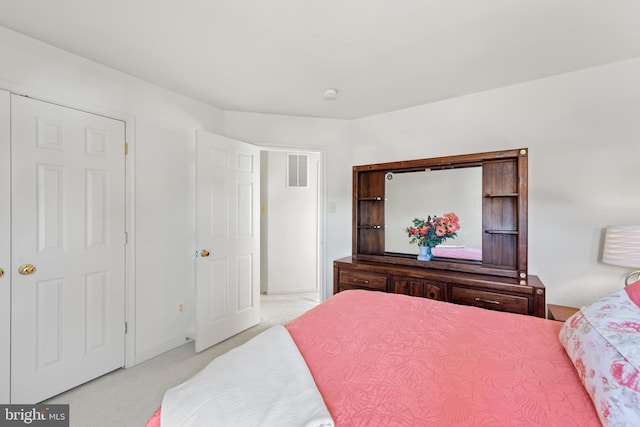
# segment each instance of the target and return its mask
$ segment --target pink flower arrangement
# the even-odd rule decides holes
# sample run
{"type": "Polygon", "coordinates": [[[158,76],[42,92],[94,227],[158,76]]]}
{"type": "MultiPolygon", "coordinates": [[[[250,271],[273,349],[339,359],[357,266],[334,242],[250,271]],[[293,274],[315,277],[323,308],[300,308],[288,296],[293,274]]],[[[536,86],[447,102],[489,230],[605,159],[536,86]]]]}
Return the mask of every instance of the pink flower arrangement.
{"type": "Polygon", "coordinates": [[[446,213],[440,217],[436,216],[428,216],[426,220],[421,218],[414,218],[412,226],[405,228],[411,243],[416,243],[420,246],[425,246],[434,247],[442,243],[449,238],[455,238],[460,227],[459,223],[459,219],[455,213],[446,213]]]}

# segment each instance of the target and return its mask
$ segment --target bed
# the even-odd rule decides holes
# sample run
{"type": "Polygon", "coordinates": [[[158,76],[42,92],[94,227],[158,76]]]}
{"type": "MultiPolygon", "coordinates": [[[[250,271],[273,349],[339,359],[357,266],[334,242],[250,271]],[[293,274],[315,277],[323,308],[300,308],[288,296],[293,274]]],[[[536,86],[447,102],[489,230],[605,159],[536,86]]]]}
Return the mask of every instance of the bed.
{"type": "MultiPolygon", "coordinates": [[[[402,295],[360,290],[341,292],[286,325],[286,330],[303,361],[331,418],[328,423],[324,417],[317,425],[358,426],[634,426],[640,425],[640,376],[637,369],[640,358],[640,281],[580,311],[565,323],[402,295]]],[[[149,421],[148,427],[158,427],[166,403],[166,395],[163,404],[149,421]]],[[[187,421],[165,424],[160,427],[200,424],[187,421]]],[[[215,384],[219,381],[213,375],[200,384],[215,384]]],[[[249,394],[243,400],[254,406],[254,395],[249,394]]],[[[207,398],[194,405],[200,408],[212,399],[207,398]]],[[[263,351],[247,350],[261,358],[263,351]]],[[[238,352],[228,359],[238,360],[238,352]]],[[[242,346],[231,351],[243,351],[242,346]]]]}

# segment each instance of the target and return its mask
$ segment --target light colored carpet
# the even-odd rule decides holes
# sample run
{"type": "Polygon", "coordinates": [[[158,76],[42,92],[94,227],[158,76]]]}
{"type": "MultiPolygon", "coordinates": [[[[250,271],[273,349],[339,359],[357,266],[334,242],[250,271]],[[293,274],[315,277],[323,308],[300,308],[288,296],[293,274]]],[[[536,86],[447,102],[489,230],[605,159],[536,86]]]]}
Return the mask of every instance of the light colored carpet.
{"type": "Polygon", "coordinates": [[[165,390],[182,382],[194,375],[216,357],[245,342],[262,331],[276,324],[284,324],[318,304],[318,296],[315,292],[302,294],[270,295],[261,295],[261,323],[203,352],[196,354],[193,341],[131,368],[118,370],[50,399],[46,403],[70,404],[70,427],[142,427],[161,403],[165,390]]]}

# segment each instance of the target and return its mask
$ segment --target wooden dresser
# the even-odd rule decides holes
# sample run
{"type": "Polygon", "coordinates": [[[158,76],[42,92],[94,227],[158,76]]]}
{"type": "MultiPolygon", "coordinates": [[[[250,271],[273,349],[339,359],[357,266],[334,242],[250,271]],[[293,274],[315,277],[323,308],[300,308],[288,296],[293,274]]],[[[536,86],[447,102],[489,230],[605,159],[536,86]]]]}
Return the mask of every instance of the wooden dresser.
{"type": "Polygon", "coordinates": [[[452,271],[433,270],[417,267],[365,262],[354,262],[351,256],[334,261],[334,293],[349,289],[363,289],[403,294],[480,307],[488,309],[545,317],[545,288],[537,276],[528,276],[527,284],[523,285],[517,279],[452,271]]]}
{"type": "Polygon", "coordinates": [[[365,289],[410,295],[495,310],[545,317],[545,288],[537,276],[528,275],[527,242],[528,148],[501,151],[353,166],[352,199],[352,256],[334,261],[334,293],[349,289],[365,289]],[[470,248],[481,248],[481,259],[436,257],[428,261],[419,260],[397,243],[397,238],[407,239],[405,228],[412,219],[435,214],[433,204],[441,206],[438,215],[453,209],[459,216],[462,227],[456,236],[463,248],[466,241],[470,248]],[[479,174],[473,171],[480,167],[479,174]]]}

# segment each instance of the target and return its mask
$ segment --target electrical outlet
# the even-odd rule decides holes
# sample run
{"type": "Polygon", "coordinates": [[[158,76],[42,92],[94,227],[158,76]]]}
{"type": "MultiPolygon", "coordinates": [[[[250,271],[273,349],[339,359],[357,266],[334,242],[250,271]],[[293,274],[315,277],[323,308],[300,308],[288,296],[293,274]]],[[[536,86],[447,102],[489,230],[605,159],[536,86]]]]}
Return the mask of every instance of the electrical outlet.
{"type": "Polygon", "coordinates": [[[181,314],[185,312],[186,310],[186,306],[185,302],[179,302],[177,305],[177,314],[181,314]]]}

